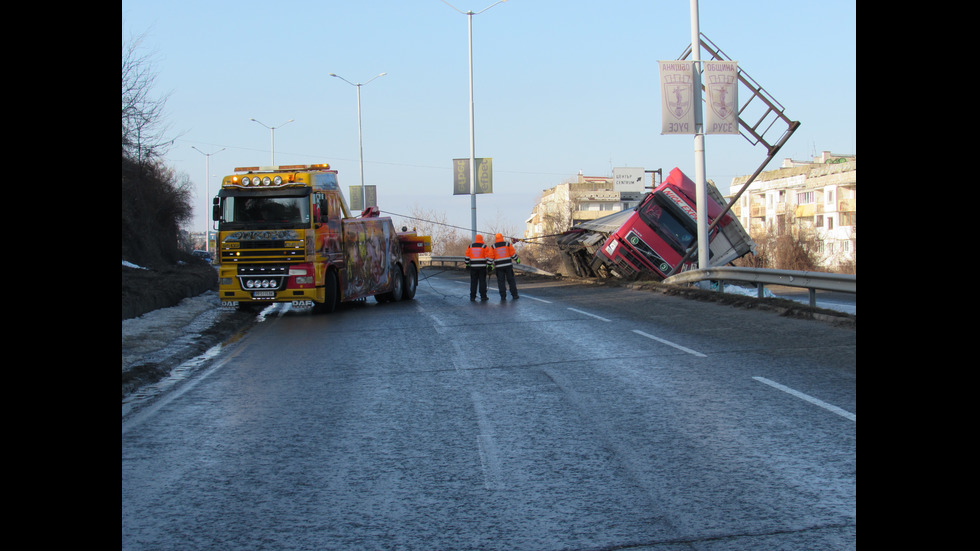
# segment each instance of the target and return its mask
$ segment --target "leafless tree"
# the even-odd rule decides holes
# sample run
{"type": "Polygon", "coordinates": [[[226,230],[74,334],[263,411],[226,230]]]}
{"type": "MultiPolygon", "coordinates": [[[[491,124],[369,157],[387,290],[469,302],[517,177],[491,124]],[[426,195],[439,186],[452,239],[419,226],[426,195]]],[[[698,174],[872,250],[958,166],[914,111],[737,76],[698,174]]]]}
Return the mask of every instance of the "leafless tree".
{"type": "Polygon", "coordinates": [[[191,218],[192,183],[186,174],[176,172],[164,164],[163,156],[173,140],[165,137],[167,130],[163,122],[163,110],[167,96],[155,98],[152,90],[155,77],[149,58],[141,53],[142,36],[122,45],[121,103],[122,159],[121,188],[122,210],[122,250],[123,258],[145,266],[171,264],[178,258],[180,226],[191,218]]]}
{"type": "Polygon", "coordinates": [[[167,128],[163,121],[163,112],[169,93],[157,97],[153,96],[153,87],[156,77],[150,56],[142,51],[141,44],[144,37],[141,35],[128,41],[122,41],[121,72],[121,115],[122,154],[135,162],[141,167],[163,156],[169,146],[173,144],[174,138],[166,138],[167,128]]]}

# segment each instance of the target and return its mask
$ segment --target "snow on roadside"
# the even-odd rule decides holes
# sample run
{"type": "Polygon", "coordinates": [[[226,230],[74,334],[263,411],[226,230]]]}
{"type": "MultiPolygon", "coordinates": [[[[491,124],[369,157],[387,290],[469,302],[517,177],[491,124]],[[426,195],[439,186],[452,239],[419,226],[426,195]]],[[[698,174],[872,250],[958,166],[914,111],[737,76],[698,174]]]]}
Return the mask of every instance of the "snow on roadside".
{"type": "Polygon", "coordinates": [[[190,339],[209,328],[220,315],[228,313],[220,307],[217,292],[209,291],[195,297],[185,298],[175,306],[150,311],[136,318],[122,320],[122,370],[125,371],[136,363],[152,361],[172,354],[174,346],[186,346],[185,340],[190,339]]]}

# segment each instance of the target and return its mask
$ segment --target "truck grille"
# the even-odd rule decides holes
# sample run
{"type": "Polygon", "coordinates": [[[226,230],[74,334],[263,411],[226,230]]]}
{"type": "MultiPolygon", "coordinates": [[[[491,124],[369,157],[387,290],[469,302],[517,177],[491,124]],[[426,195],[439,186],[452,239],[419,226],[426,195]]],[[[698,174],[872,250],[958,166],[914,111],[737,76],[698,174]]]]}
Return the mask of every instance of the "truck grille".
{"type": "Polygon", "coordinates": [[[268,263],[303,260],[305,256],[305,249],[298,247],[285,247],[284,242],[262,241],[236,242],[240,246],[233,248],[222,248],[220,259],[222,263],[237,263],[241,262],[256,263],[268,263]]]}

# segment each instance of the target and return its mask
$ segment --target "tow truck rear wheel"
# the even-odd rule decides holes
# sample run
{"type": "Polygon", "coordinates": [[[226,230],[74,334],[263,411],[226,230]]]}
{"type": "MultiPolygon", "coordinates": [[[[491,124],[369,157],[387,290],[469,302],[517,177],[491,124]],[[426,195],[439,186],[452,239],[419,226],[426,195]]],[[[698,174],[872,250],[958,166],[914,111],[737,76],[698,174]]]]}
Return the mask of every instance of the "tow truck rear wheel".
{"type": "Polygon", "coordinates": [[[407,270],[405,270],[403,296],[403,300],[412,300],[414,297],[417,289],[418,279],[418,275],[416,267],[414,263],[410,263],[407,270]]]}
{"type": "Polygon", "coordinates": [[[404,288],[404,280],[400,266],[396,265],[393,270],[394,272],[392,275],[394,282],[393,289],[389,292],[375,295],[376,300],[380,303],[385,302],[396,302],[402,300],[404,288]]]}
{"type": "Polygon", "coordinates": [[[393,274],[394,280],[394,287],[391,293],[391,302],[397,302],[403,300],[404,288],[404,278],[401,267],[397,265],[396,270],[397,273],[393,274]]]}

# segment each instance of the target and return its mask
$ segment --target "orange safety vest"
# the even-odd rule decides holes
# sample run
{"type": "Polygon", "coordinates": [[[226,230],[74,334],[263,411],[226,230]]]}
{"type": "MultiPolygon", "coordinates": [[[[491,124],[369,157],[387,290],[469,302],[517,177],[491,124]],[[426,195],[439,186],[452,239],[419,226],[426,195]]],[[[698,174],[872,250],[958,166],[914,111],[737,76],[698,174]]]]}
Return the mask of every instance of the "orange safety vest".
{"type": "Polygon", "coordinates": [[[494,265],[495,268],[512,266],[512,260],[515,253],[513,246],[506,242],[502,241],[498,241],[494,245],[493,253],[494,265]]]}
{"type": "Polygon", "coordinates": [[[491,257],[494,259],[493,264],[495,268],[500,267],[511,267],[513,258],[516,254],[514,247],[508,242],[504,241],[502,234],[499,233],[495,235],[495,241],[491,257]]]}
{"type": "Polygon", "coordinates": [[[489,250],[484,243],[481,235],[476,235],[476,241],[467,248],[465,254],[465,262],[467,267],[478,268],[486,268],[488,255],[489,250]]]}

